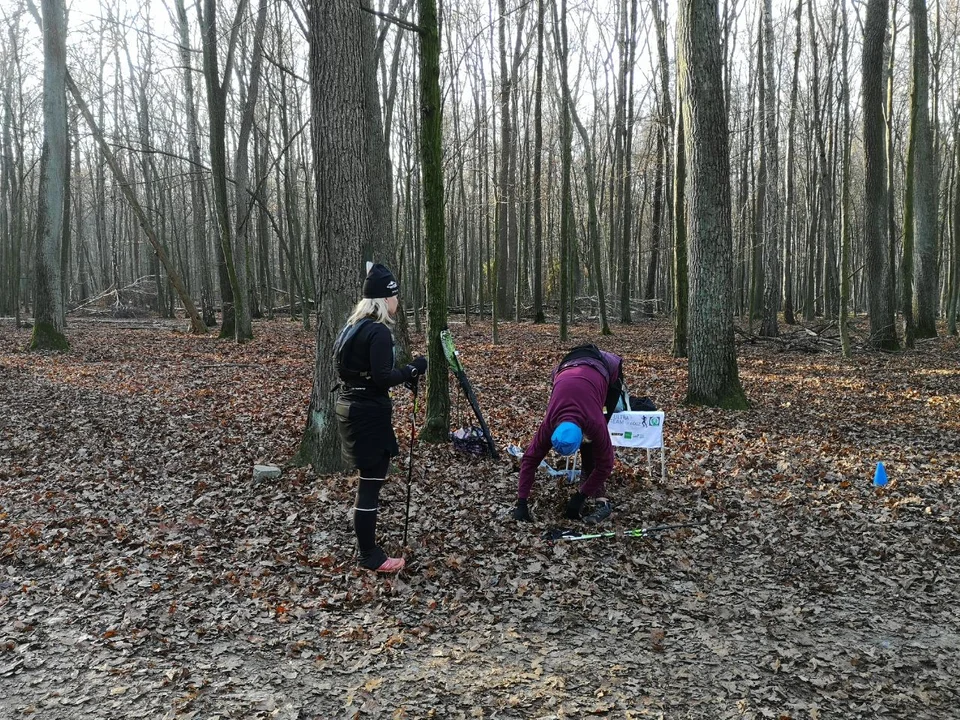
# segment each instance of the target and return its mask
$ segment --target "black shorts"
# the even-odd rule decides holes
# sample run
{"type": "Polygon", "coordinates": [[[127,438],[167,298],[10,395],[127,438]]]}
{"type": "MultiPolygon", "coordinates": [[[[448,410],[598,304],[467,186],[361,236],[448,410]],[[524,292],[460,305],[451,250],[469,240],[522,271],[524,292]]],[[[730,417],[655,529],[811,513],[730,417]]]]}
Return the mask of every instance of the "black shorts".
{"type": "Polygon", "coordinates": [[[364,391],[343,391],[339,396],[336,405],[336,412],[343,460],[352,468],[369,467],[375,465],[384,455],[391,457],[399,455],[399,448],[392,424],[392,402],[388,394],[380,392],[364,391]]]}

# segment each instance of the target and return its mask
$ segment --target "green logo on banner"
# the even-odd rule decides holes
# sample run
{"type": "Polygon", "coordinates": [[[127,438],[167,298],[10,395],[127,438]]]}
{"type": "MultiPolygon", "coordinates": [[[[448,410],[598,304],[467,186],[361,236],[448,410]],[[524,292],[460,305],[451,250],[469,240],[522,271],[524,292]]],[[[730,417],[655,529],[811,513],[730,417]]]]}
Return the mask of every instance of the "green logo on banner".
{"type": "Polygon", "coordinates": [[[624,438],[627,439],[631,439],[632,437],[632,432],[628,431],[624,432],[624,438]]]}
{"type": "Polygon", "coordinates": [[[661,421],[659,417],[651,417],[649,422],[651,427],[654,427],[659,426],[661,421]]]}

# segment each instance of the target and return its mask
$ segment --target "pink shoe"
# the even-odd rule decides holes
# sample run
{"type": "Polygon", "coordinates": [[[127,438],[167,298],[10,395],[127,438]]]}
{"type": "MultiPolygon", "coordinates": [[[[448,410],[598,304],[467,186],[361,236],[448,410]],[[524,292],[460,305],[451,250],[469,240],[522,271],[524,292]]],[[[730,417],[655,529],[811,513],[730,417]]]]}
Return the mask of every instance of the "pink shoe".
{"type": "Polygon", "coordinates": [[[385,573],[396,573],[402,570],[405,566],[405,558],[387,558],[376,570],[376,572],[385,573]]]}

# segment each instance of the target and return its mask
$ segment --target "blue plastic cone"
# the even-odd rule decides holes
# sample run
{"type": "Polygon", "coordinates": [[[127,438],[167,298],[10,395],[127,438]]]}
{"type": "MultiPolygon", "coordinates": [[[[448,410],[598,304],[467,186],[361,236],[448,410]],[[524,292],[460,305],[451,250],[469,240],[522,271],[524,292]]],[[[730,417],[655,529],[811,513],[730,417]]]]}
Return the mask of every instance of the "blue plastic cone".
{"type": "Polygon", "coordinates": [[[882,462],[878,462],[875,472],[873,482],[874,486],[881,487],[887,486],[888,478],[887,473],[883,463],[882,462]]]}

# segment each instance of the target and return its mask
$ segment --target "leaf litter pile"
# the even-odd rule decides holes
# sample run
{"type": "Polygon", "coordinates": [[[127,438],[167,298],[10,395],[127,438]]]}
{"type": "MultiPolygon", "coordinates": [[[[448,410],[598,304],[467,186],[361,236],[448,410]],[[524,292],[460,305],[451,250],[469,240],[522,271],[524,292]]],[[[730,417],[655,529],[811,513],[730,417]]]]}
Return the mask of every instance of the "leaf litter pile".
{"type": "MultiPolygon", "coordinates": [[[[28,333],[6,322],[0,339],[0,718],[585,718],[945,718],[960,708],[960,532],[960,350],[955,339],[937,339],[903,354],[800,353],[767,344],[740,346],[740,375],[753,407],[741,412],[686,407],[686,362],[670,357],[669,327],[661,322],[618,328],[616,337],[600,339],[583,325],[562,345],[553,326],[501,325],[501,345],[491,346],[489,324],[451,324],[461,355],[503,458],[497,461],[460,454],[447,445],[416,444],[407,570],[397,578],[357,570],[349,521],[355,479],[287,466],[278,480],[253,480],[254,463],[286,464],[298,447],[311,385],[314,336],[286,320],[256,324],[256,341],[243,345],[186,335],[167,325],[77,322],[68,331],[69,355],[27,354],[28,333]],[[534,488],[533,526],[504,519],[515,497],[517,469],[502,448],[529,443],[549,394],[549,370],[572,344],[588,340],[623,355],[632,393],[651,396],[666,413],[667,479],[638,451],[621,450],[608,489],[616,511],[603,530],[624,530],[666,523],[700,523],[645,539],[621,537],[549,544],[540,534],[559,525],[569,484],[541,473],[534,488]],[[874,469],[882,460],[890,480],[875,488],[874,469]]],[[[395,390],[395,425],[402,449],[382,497],[378,536],[389,552],[401,551],[411,397],[395,390]]],[[[451,383],[453,427],[471,423],[470,409],[451,383]]]]}

